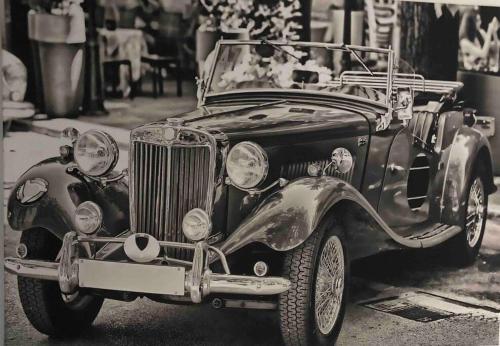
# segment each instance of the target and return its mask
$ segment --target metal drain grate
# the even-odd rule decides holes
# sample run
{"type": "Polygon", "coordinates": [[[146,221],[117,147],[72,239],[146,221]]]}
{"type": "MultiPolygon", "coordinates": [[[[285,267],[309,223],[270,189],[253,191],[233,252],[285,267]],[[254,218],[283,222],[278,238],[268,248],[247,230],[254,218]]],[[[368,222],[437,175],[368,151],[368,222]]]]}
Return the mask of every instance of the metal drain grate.
{"type": "Polygon", "coordinates": [[[454,316],[456,314],[436,308],[432,308],[416,304],[403,297],[390,297],[379,300],[368,302],[361,304],[366,307],[383,312],[388,313],[418,322],[430,322],[454,316]]]}
{"type": "Polygon", "coordinates": [[[498,320],[500,316],[500,310],[487,306],[479,305],[429,292],[417,291],[405,293],[400,295],[360,302],[359,305],[379,311],[391,314],[415,321],[422,322],[430,322],[451,317],[458,316],[480,317],[481,318],[498,320]]]}

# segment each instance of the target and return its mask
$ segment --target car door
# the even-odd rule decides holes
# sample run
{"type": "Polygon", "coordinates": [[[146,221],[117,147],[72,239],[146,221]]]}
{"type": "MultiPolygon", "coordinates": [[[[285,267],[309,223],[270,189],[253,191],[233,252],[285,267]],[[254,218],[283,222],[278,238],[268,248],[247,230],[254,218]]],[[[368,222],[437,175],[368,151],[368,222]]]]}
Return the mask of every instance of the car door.
{"type": "Polygon", "coordinates": [[[382,189],[379,202],[379,213],[386,223],[396,230],[401,229],[401,233],[415,225],[432,221],[434,214],[430,207],[430,181],[437,168],[437,156],[431,147],[433,132],[437,118],[437,114],[429,112],[415,112],[412,119],[408,125],[403,125],[394,138],[388,154],[382,189]]]}

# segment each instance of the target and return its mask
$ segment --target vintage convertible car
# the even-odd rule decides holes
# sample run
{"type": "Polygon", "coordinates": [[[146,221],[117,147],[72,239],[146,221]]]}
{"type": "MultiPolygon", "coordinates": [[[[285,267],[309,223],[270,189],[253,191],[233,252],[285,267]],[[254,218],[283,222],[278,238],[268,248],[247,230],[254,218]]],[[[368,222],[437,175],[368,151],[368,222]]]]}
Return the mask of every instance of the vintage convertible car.
{"type": "Polygon", "coordinates": [[[441,246],[458,265],[473,262],[483,238],[489,193],[494,192],[490,148],[487,139],[474,127],[475,113],[456,100],[461,83],[426,80],[395,59],[392,50],[318,43],[226,40],[218,42],[208,76],[199,82],[199,107],[194,111],[136,128],[130,132],[129,170],[114,171],[119,153],[116,142],[108,134],[93,130],[80,134],[74,129],[64,130],[72,145],[62,145],[59,156],[41,161],[20,177],[8,201],[8,220],[12,228],[22,232],[16,258],[5,258],[5,269],[18,275],[19,296],[29,321],[42,333],[59,336],[77,333],[92,324],[105,298],[129,301],[141,296],[167,303],[211,303],[215,307],[259,308],[279,311],[282,335],[285,345],[332,345],[339,333],[345,309],[351,261],[386,250],[441,246]]]}

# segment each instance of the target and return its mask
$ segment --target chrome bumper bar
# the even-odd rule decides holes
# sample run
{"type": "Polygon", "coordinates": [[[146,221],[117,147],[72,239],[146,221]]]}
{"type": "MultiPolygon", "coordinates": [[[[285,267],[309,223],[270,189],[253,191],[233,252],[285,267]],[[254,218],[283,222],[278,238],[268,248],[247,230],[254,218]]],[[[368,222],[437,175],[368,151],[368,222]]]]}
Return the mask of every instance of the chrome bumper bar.
{"type": "MultiPolygon", "coordinates": [[[[53,262],[7,257],[4,262],[5,268],[8,272],[21,276],[37,279],[58,281],[63,294],[70,295],[76,292],[79,287],[125,291],[147,294],[161,294],[183,296],[188,296],[193,303],[200,303],[205,296],[215,293],[228,294],[257,295],[273,295],[282,293],[290,289],[290,281],[280,277],[262,277],[212,273],[206,264],[207,254],[207,245],[203,241],[192,245],[194,249],[194,254],[191,268],[175,267],[165,265],[116,262],[78,258],[78,236],[73,232],[68,232],[64,238],[59,262],[53,262]]],[[[114,238],[114,242],[123,242],[118,238],[114,238]]],[[[222,263],[226,263],[225,258],[221,259],[222,263]]],[[[168,246],[177,246],[175,242],[168,246]]],[[[188,245],[179,243],[179,247],[188,245]]],[[[87,238],[84,242],[92,241],[87,238]]],[[[225,255],[217,253],[220,257],[225,255]]]]}

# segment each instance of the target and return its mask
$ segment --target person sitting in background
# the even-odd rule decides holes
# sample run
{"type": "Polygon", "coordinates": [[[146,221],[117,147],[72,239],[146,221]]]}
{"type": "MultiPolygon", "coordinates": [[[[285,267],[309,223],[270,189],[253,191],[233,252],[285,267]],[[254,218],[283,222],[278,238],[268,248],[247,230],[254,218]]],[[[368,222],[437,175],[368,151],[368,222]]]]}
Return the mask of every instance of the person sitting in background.
{"type": "MultiPolygon", "coordinates": [[[[495,45],[494,36],[497,37],[496,33],[498,29],[498,20],[495,16],[488,25],[488,29],[486,33],[480,28],[481,22],[477,10],[473,10],[465,13],[463,16],[459,32],[460,46],[464,68],[468,70],[482,70],[487,68],[490,51],[492,44],[495,45]]],[[[498,43],[498,39],[495,39],[498,43]]]]}

